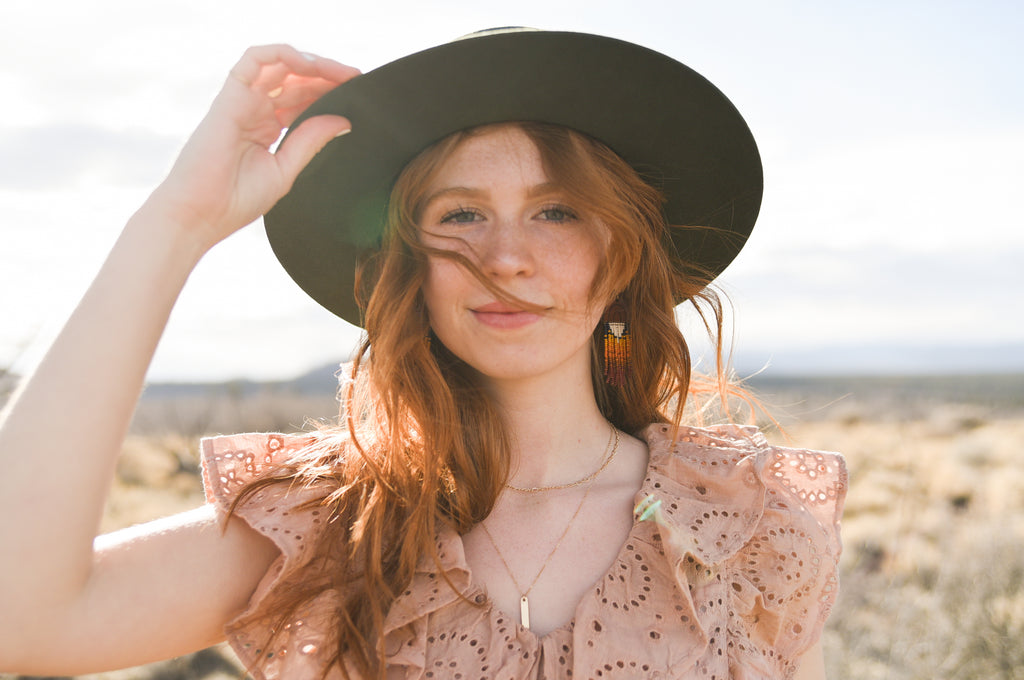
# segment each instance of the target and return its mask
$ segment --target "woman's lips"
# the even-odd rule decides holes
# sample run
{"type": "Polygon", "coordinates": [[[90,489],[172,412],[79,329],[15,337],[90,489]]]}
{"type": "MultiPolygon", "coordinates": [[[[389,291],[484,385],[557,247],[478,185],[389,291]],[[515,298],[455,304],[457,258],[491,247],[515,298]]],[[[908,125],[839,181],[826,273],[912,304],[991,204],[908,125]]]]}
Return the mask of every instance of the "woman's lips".
{"type": "Polygon", "coordinates": [[[498,329],[514,329],[526,326],[540,319],[540,314],[533,312],[528,312],[496,301],[470,310],[478,322],[487,326],[498,329]]]}

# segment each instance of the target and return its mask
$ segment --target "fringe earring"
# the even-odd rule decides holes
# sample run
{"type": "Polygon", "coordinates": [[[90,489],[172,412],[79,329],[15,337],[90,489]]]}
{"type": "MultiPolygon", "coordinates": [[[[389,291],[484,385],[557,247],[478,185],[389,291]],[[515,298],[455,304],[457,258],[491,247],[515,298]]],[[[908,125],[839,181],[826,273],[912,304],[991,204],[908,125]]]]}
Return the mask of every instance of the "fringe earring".
{"type": "Polygon", "coordinates": [[[606,384],[619,387],[625,386],[629,373],[630,349],[630,333],[628,323],[627,309],[620,299],[616,299],[605,311],[602,317],[602,322],[604,326],[604,372],[606,384]]]}

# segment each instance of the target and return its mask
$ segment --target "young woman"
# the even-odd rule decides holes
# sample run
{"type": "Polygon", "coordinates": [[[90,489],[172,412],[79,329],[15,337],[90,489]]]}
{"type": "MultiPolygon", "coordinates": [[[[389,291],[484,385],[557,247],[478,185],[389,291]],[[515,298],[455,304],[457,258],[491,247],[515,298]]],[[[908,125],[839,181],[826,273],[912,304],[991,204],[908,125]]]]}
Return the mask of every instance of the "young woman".
{"type": "MultiPolygon", "coordinates": [[[[170,174],[130,221],[97,278],[50,352],[9,408],[0,433],[0,538],[7,557],[0,565],[0,670],[53,676],[128,666],[186,653],[227,638],[257,678],[383,677],[394,678],[823,678],[820,632],[837,593],[838,519],[847,481],[841,457],[771,446],[753,428],[681,424],[704,388],[690,373],[690,356],[673,318],[675,304],[689,301],[718,330],[722,313],[707,285],[735,256],[754,223],[761,196],[760,159],[744,122],[717,89],[679,63],[634,45],[582,34],[497,30],[419,53],[367,74],[282,46],[252,48],[239,62],[170,174]],[[282,264],[306,291],[330,310],[367,327],[367,345],[345,375],[340,426],[300,436],[238,435],[203,441],[208,505],[180,516],[94,539],[115,460],[152,352],[177,295],[195,263],[212,245],[265,213],[269,237],[282,264]],[[291,128],[275,154],[268,151],[285,127],[291,128]]],[[[721,393],[729,387],[719,375],[709,382],[721,393]]]]}

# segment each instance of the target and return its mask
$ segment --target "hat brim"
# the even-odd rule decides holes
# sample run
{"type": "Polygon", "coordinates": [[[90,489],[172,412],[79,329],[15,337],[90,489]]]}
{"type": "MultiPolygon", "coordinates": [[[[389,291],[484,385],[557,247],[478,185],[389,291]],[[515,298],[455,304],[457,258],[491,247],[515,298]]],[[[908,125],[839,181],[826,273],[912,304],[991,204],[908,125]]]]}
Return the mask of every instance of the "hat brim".
{"type": "Polygon", "coordinates": [[[410,55],[350,80],[321,97],[293,123],[292,130],[309,116],[340,113],[352,122],[352,132],[329,143],[300,174],[290,192],[264,217],[266,232],[277,258],[301,288],[329,311],[357,325],[361,322],[353,291],[356,265],[362,256],[380,246],[390,189],[403,167],[427,146],[457,131],[486,124],[509,121],[537,121],[567,126],[604,142],[665,194],[672,244],[680,259],[713,276],[724,270],[742,248],[757,218],[763,189],[761,161],[751,131],[730,101],[711,83],[686,66],[660,53],[620,40],[581,33],[532,31],[488,34],[464,39],[410,55]]]}

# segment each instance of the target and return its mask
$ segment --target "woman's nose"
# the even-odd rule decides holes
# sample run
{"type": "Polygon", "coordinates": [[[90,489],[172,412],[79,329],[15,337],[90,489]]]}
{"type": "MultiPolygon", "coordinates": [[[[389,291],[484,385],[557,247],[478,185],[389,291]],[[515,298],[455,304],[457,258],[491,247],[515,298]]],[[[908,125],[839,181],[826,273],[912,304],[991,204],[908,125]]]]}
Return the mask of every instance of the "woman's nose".
{"type": "Polygon", "coordinates": [[[532,275],[536,264],[533,252],[534,243],[532,243],[528,228],[519,220],[509,219],[492,222],[477,247],[481,268],[487,275],[500,278],[532,275]]]}

